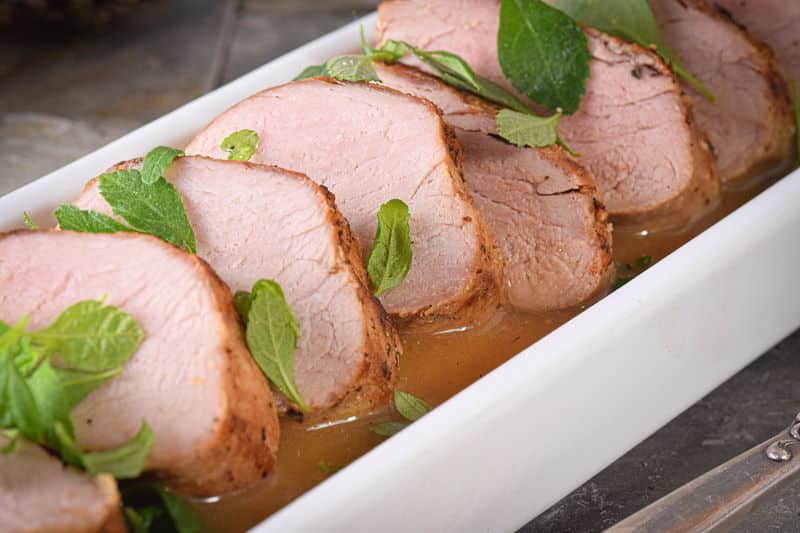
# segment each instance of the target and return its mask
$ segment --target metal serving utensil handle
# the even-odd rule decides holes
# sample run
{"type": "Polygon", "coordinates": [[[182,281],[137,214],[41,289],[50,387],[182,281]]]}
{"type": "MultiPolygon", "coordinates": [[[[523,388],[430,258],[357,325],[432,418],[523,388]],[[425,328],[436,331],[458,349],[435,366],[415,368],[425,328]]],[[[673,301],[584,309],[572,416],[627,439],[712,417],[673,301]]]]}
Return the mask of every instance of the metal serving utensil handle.
{"type": "Polygon", "coordinates": [[[781,485],[800,470],[800,457],[793,453],[794,447],[800,456],[800,414],[798,414],[789,429],[747,451],[679,488],[609,529],[608,532],[617,533],[707,532],[727,530],[763,496],[781,485]]]}

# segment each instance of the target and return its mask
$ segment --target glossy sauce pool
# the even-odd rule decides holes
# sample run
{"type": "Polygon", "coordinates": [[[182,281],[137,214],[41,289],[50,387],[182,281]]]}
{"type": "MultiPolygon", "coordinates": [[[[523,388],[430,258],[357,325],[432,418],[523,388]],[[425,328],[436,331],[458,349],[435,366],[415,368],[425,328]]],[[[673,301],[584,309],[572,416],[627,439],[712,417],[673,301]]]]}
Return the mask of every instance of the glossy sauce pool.
{"type": "MultiPolygon", "coordinates": [[[[346,465],[386,439],[370,431],[376,423],[397,418],[387,410],[386,412],[355,420],[343,420],[323,425],[286,419],[282,420],[279,465],[276,473],[255,487],[233,495],[196,502],[197,509],[211,531],[228,533],[247,530],[327,477],[324,464],[335,468],[346,465]]],[[[441,332],[401,330],[404,352],[400,365],[399,389],[413,393],[433,405],[438,405],[497,367],[580,312],[583,308],[539,314],[500,311],[485,324],[476,328],[453,328],[441,332]]],[[[746,187],[725,191],[719,205],[691,227],[678,231],[650,233],[643,229],[615,230],[613,234],[614,258],[619,278],[630,277],[642,271],[639,258],[650,257],[654,263],[762,191],[776,179],[769,176],[763,176],[746,187]]],[[[780,172],[770,172],[772,176],[785,174],[785,168],[780,172]]]]}

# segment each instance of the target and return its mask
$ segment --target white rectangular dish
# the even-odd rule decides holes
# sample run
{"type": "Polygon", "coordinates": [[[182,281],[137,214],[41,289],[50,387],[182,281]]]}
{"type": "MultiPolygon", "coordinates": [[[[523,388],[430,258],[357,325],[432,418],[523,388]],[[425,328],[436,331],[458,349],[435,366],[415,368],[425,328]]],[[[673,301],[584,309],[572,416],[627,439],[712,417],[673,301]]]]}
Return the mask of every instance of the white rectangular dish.
{"type": "MultiPolygon", "coordinates": [[[[800,254],[800,172],[794,172],[618,290],[435,409],[413,426],[388,440],[263,522],[253,531],[502,531],[515,529],[574,489],[765,351],[800,325],[800,285],[795,280],[800,254]]],[[[263,88],[290,80],[304,67],[356,48],[360,24],[370,31],[375,22],[373,14],[283,56],[245,76],[0,199],[0,231],[20,226],[23,209],[43,221],[58,204],[74,199],[87,180],[118,161],[143,154],[157,144],[181,146],[215,116],[234,103],[263,88]]]]}

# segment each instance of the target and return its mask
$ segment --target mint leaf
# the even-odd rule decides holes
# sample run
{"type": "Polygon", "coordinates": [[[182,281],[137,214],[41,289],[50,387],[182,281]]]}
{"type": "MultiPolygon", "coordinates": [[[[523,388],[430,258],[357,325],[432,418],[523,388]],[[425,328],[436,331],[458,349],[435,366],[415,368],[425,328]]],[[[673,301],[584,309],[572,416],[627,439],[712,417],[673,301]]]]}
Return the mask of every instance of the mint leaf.
{"type": "Polygon", "coordinates": [[[432,410],[431,406],[421,399],[416,397],[412,394],[395,389],[394,394],[394,405],[398,413],[412,423],[428,413],[432,410]]]}
{"type": "Polygon", "coordinates": [[[710,100],[715,101],[713,93],[685,68],[676,54],[664,41],[652,10],[646,0],[551,0],[549,3],[578,21],[604,32],[638,44],[646,48],[653,49],[673,68],[674,72],[685,80],[698,92],[710,100]]]}
{"type": "Polygon", "coordinates": [[[35,442],[43,442],[45,434],[45,422],[40,411],[33,393],[28,384],[15,365],[11,357],[7,356],[0,358],[0,387],[2,412],[3,425],[11,429],[18,429],[22,436],[35,442]]]}
{"type": "Polygon", "coordinates": [[[327,75],[336,79],[346,81],[380,81],[373,65],[373,58],[369,56],[359,55],[344,55],[335,57],[327,61],[324,66],[327,75]]]}
{"type": "Polygon", "coordinates": [[[246,323],[248,319],[249,312],[252,304],[252,297],[249,292],[240,290],[235,292],[234,299],[234,306],[241,319],[246,323]]]}
{"type": "Polygon", "coordinates": [[[187,218],[180,195],[173,185],[161,178],[151,185],[147,185],[141,180],[139,171],[133,170],[119,170],[115,172],[102,174],[99,178],[100,193],[111,206],[114,213],[124,219],[136,230],[156,236],[191,253],[196,253],[195,237],[187,218]]]}
{"type": "MultiPolygon", "coordinates": [[[[50,448],[58,450],[59,441],[54,431],[56,424],[61,424],[70,435],[74,432],[69,414],[72,406],[65,395],[58,375],[48,361],[44,361],[27,380],[27,384],[37,405],[38,412],[42,422],[43,433],[41,442],[50,448]]],[[[30,436],[25,436],[31,440],[37,440],[30,436]]]]}
{"type": "Polygon", "coordinates": [[[74,407],[90,393],[114,377],[122,373],[123,370],[122,366],[99,372],[85,372],[64,368],[53,368],[60,380],[64,395],[70,407],[74,407]]]}
{"type": "Polygon", "coordinates": [[[324,65],[312,65],[305,68],[301,73],[294,77],[292,81],[296,81],[308,78],[322,76],[327,76],[324,65]]]}
{"type": "Polygon", "coordinates": [[[105,233],[128,232],[134,231],[132,229],[110,217],[99,212],[83,210],[71,205],[63,205],[55,210],[54,215],[61,229],[81,232],[96,233],[105,233]]]}
{"type": "Polygon", "coordinates": [[[496,128],[499,135],[504,139],[517,146],[524,147],[539,147],[548,146],[556,143],[558,139],[557,130],[561,115],[557,113],[549,117],[541,117],[527,113],[521,113],[503,108],[496,116],[496,128]]]}
{"type": "Polygon", "coordinates": [[[87,372],[100,372],[121,367],[138,348],[143,338],[143,331],[131,316],[112,306],[106,305],[102,302],[89,300],[76,303],[60,314],[50,326],[31,334],[33,342],[46,348],[49,353],[54,353],[72,369],[87,372]]]}
{"type": "Polygon", "coordinates": [[[377,425],[372,428],[373,432],[381,436],[388,437],[392,436],[404,429],[410,425],[408,422],[385,422],[377,425]]]}
{"type": "Polygon", "coordinates": [[[152,431],[147,422],[143,421],[139,432],[122,446],[110,451],[82,453],[82,463],[86,470],[93,475],[105,473],[113,476],[118,479],[128,479],[138,477],[145,468],[147,458],[153,445],[154,440],[152,431]]]}
{"type": "Polygon", "coordinates": [[[498,36],[498,59],[504,74],[514,87],[535,102],[553,111],[571,114],[578,109],[589,74],[590,55],[586,36],[580,27],[566,14],[545,4],[540,0],[501,0],[498,36]]]}
{"type": "MultiPolygon", "coordinates": [[[[145,522],[150,528],[145,531],[160,532],[174,531],[178,533],[202,533],[205,529],[192,505],[171,491],[155,483],[135,483],[121,488],[126,514],[137,515],[134,519],[137,523],[145,522]]],[[[138,533],[135,529],[133,533],[138,533]]]]}
{"type": "Polygon", "coordinates": [[[37,230],[38,226],[34,223],[30,216],[27,212],[23,212],[23,221],[27,228],[33,230],[37,230]]]}
{"type": "Polygon", "coordinates": [[[176,157],[183,156],[184,151],[164,146],[158,146],[150,151],[144,158],[141,174],[141,178],[144,183],[150,185],[156,182],[163,175],[165,171],[172,163],[176,157]]]}
{"type": "Polygon", "coordinates": [[[256,151],[260,142],[258,134],[254,130],[244,129],[235,132],[227,136],[221,143],[220,148],[224,151],[229,153],[228,160],[248,161],[256,151]]]}
{"type": "Polygon", "coordinates": [[[246,331],[247,344],[255,360],[267,378],[290,400],[304,411],[309,410],[298,391],[295,380],[294,355],[300,331],[279,285],[272,280],[259,280],[253,287],[246,331]]]}
{"type": "Polygon", "coordinates": [[[399,199],[393,199],[380,206],[377,216],[378,222],[376,234],[368,259],[367,269],[374,288],[375,296],[379,296],[386,291],[401,284],[407,275],[411,267],[413,254],[412,254],[409,222],[410,216],[408,206],[399,199]]]}

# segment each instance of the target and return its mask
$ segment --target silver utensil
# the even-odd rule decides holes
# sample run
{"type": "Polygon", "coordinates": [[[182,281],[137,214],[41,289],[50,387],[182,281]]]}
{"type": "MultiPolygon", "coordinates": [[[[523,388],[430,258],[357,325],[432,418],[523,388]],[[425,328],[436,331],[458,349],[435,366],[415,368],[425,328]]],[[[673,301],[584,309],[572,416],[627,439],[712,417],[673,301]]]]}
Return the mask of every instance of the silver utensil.
{"type": "Polygon", "coordinates": [[[800,412],[791,426],[774,437],[758,445],[679,488],[607,530],[611,533],[715,532],[728,530],[750,510],[762,497],[781,486],[800,470],[800,456],[795,455],[793,447],[800,453],[800,412]]]}

